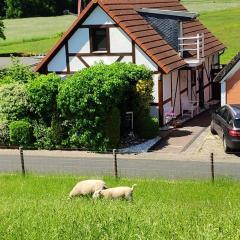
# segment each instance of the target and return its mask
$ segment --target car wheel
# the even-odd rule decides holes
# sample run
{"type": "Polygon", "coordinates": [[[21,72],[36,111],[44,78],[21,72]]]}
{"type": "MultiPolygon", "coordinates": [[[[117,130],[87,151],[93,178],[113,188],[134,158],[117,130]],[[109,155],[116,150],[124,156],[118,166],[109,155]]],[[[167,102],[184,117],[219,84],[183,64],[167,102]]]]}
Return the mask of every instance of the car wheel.
{"type": "Polygon", "coordinates": [[[229,153],[230,149],[227,145],[225,137],[223,135],[223,145],[224,151],[225,153],[229,153]]]}
{"type": "Polygon", "coordinates": [[[213,135],[216,135],[217,133],[214,128],[213,126],[213,122],[211,122],[211,125],[210,130],[213,135]]]}

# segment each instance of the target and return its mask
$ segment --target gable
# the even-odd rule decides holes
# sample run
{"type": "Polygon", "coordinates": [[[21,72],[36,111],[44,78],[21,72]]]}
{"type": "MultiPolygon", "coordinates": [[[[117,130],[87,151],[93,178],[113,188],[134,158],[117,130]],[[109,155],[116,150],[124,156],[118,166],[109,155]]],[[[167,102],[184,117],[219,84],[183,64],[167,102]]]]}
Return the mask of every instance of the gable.
{"type": "Polygon", "coordinates": [[[91,13],[89,17],[84,21],[82,25],[100,25],[111,24],[115,24],[115,22],[103,11],[101,7],[97,6],[91,13]]]}
{"type": "MultiPolygon", "coordinates": [[[[88,51],[88,42],[84,40],[85,36],[80,40],[78,40],[80,36],[79,32],[77,33],[79,27],[89,26],[97,24],[118,25],[127,36],[132,41],[139,47],[150,60],[156,64],[161,72],[166,74],[177,69],[185,67],[187,64],[184,60],[172,46],[138,13],[138,9],[143,8],[153,8],[165,10],[186,11],[185,9],[179,0],[170,0],[166,1],[158,0],[99,0],[90,2],[70,28],[61,39],[49,53],[43,61],[36,67],[36,71],[44,71],[49,63],[57,53],[62,48],[66,41],[71,40],[68,42],[80,42],[80,46],[72,50],[70,46],[70,51],[78,52],[79,51],[88,51]]],[[[205,41],[207,45],[206,54],[210,55],[218,52],[224,49],[224,45],[215,38],[199,21],[194,21],[196,22],[184,24],[184,35],[192,34],[197,28],[204,32],[206,37],[205,41]]]]}

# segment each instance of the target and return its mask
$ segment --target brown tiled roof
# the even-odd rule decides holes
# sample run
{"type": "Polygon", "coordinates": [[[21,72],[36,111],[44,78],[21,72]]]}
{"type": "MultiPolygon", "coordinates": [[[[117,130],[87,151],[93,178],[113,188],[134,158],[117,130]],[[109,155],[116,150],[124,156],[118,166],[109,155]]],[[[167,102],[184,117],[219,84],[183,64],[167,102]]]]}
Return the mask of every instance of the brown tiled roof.
{"type": "Polygon", "coordinates": [[[231,71],[240,60],[240,52],[238,52],[238,54],[223,68],[218,74],[214,80],[216,82],[221,82],[226,75],[231,71]]]}
{"type": "MultiPolygon", "coordinates": [[[[193,20],[195,21],[191,21],[183,22],[183,33],[184,37],[195,36],[198,34],[200,34],[204,33],[204,52],[206,57],[222,50],[225,48],[224,44],[217,39],[199,20],[193,20]]],[[[196,53],[192,55],[194,56],[196,53]]]]}
{"type": "MultiPolygon", "coordinates": [[[[160,70],[164,73],[168,73],[174,70],[185,66],[186,63],[178,54],[151,26],[137,11],[139,8],[149,8],[179,11],[185,11],[186,9],[180,2],[179,0],[99,0],[98,3],[103,9],[131,38],[159,67],[160,70]]],[[[186,36],[191,35],[195,35],[204,31],[206,40],[205,52],[208,56],[225,48],[224,45],[215,38],[198,20],[191,22],[187,22],[183,24],[184,28],[184,33],[186,36]]],[[[36,71],[40,71],[44,66],[46,66],[53,56],[56,51],[64,44],[65,39],[70,37],[81,22],[85,19],[88,12],[94,5],[94,1],[92,1],[80,15],[63,37],[51,51],[43,61],[37,66],[36,71]]]]}

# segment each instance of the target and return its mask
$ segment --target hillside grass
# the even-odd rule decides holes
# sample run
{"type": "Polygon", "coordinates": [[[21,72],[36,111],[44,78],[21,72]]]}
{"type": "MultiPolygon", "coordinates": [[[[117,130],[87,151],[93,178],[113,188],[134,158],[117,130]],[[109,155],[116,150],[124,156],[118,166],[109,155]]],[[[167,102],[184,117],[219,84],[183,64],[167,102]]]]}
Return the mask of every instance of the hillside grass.
{"type": "Polygon", "coordinates": [[[0,175],[0,238],[9,240],[16,239],[49,239],[116,239],[120,240],[153,239],[213,239],[234,240],[240,239],[240,214],[239,207],[240,183],[228,180],[218,180],[213,186],[210,182],[190,181],[172,181],[154,180],[122,179],[117,181],[111,178],[104,178],[109,186],[138,184],[135,190],[133,202],[105,200],[94,200],[86,198],[68,199],[68,193],[74,185],[80,178],[69,176],[39,176],[31,175],[24,178],[19,175],[0,175]]]}
{"type": "Polygon", "coordinates": [[[208,29],[214,33],[216,37],[224,43],[227,48],[226,52],[222,55],[221,60],[222,63],[228,63],[240,50],[240,45],[239,41],[240,39],[240,6],[239,8],[223,10],[209,13],[205,13],[201,14],[200,19],[207,27],[208,29]]]}
{"type": "Polygon", "coordinates": [[[56,42],[68,28],[76,18],[73,16],[58,16],[56,17],[38,17],[34,18],[12,19],[8,19],[4,20],[6,40],[0,40],[0,53],[15,53],[13,52],[22,53],[46,53],[56,42]]]}
{"type": "MultiPolygon", "coordinates": [[[[15,53],[36,54],[47,53],[59,39],[63,32],[65,32],[74,20],[75,16],[60,16],[56,17],[49,17],[31,18],[19,19],[3,20],[6,27],[6,32],[7,41],[0,40],[0,53],[15,53]]],[[[228,49],[222,58],[222,63],[227,63],[233,58],[240,49],[239,45],[240,31],[240,1],[238,0],[192,0],[182,0],[182,2],[189,10],[201,13],[200,20],[225,44],[228,49]]]]}

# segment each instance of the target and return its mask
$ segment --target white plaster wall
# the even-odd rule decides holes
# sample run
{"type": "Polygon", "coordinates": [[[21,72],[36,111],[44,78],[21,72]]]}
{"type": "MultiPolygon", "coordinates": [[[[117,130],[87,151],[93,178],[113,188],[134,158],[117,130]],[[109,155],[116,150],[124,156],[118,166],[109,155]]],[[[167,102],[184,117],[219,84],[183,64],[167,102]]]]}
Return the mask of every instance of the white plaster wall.
{"type": "Polygon", "coordinates": [[[178,71],[174,71],[172,74],[172,97],[173,105],[174,107],[174,103],[175,101],[175,105],[174,112],[177,114],[175,115],[179,115],[181,113],[180,108],[180,94],[179,83],[177,84],[178,71]]]}
{"type": "Polygon", "coordinates": [[[142,64],[149,68],[149,69],[153,71],[157,71],[158,69],[158,67],[146,54],[136,45],[135,49],[136,53],[136,64],[140,65],[142,64]]]}
{"type": "Polygon", "coordinates": [[[151,116],[156,118],[159,119],[159,107],[155,106],[150,106],[150,114],[151,116]]]}
{"type": "Polygon", "coordinates": [[[204,85],[204,86],[208,84],[209,82],[208,78],[209,70],[208,63],[209,65],[209,58],[206,58],[205,62],[205,66],[206,70],[204,68],[203,71],[204,85]]]}
{"type": "Polygon", "coordinates": [[[116,62],[119,57],[117,56],[92,56],[88,57],[83,57],[83,58],[88,64],[90,66],[94,65],[100,62],[103,62],[105,64],[111,64],[115,62],[116,62]]]}
{"type": "Polygon", "coordinates": [[[69,60],[70,70],[71,72],[75,72],[76,70],[76,72],[81,70],[87,67],[82,63],[78,57],[70,57],[69,60]]]}
{"type": "Polygon", "coordinates": [[[68,43],[69,49],[69,53],[90,53],[90,48],[89,33],[89,29],[85,28],[79,28],[73,35],[69,40],[68,43]]]}
{"type": "Polygon", "coordinates": [[[204,94],[205,102],[208,102],[210,99],[209,91],[210,87],[209,86],[204,89],[204,94]]]}
{"type": "Polygon", "coordinates": [[[221,106],[224,106],[226,103],[226,82],[222,82],[221,85],[221,106]]]}
{"type": "Polygon", "coordinates": [[[154,103],[158,103],[159,101],[159,95],[158,82],[160,78],[160,74],[154,74],[153,77],[154,86],[153,87],[153,94],[152,92],[153,97],[153,101],[154,103]]]}
{"type": "Polygon", "coordinates": [[[127,56],[123,57],[124,58],[120,61],[123,62],[128,63],[132,63],[133,61],[132,56],[127,56]]]}
{"type": "Polygon", "coordinates": [[[185,92],[181,94],[181,101],[182,105],[184,102],[188,102],[189,100],[187,93],[188,92],[185,92]]]}
{"type": "Polygon", "coordinates": [[[66,61],[66,57],[65,44],[61,49],[50,62],[48,65],[48,71],[59,71],[61,72],[66,71],[67,67],[66,61]]]}
{"type": "Polygon", "coordinates": [[[131,53],[132,51],[132,42],[131,40],[126,34],[123,30],[117,27],[115,28],[111,28],[109,29],[110,39],[110,51],[113,53],[131,53]]]}
{"type": "Polygon", "coordinates": [[[192,93],[191,84],[191,71],[188,71],[187,75],[188,73],[188,99],[191,100],[192,93]]]}
{"type": "Polygon", "coordinates": [[[187,79],[188,75],[187,77],[188,71],[186,70],[181,70],[180,72],[181,76],[180,74],[180,80],[181,90],[183,90],[187,88],[187,79]]]}
{"type": "Polygon", "coordinates": [[[105,12],[100,6],[97,6],[87,19],[84,21],[83,25],[97,25],[101,24],[99,25],[110,24],[115,24],[115,23],[105,12]]]}
{"type": "MultiPolygon", "coordinates": [[[[171,109],[172,111],[172,105],[170,101],[169,103],[167,103],[163,105],[163,110],[164,112],[163,117],[164,115],[165,117],[165,113],[170,111],[171,109]]],[[[163,122],[164,120],[164,124],[166,124],[167,123],[165,118],[164,116],[163,122]]]]}
{"type": "Polygon", "coordinates": [[[167,99],[171,98],[171,74],[167,74],[166,76],[164,73],[163,78],[163,101],[167,100],[167,99]]]}

